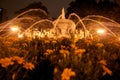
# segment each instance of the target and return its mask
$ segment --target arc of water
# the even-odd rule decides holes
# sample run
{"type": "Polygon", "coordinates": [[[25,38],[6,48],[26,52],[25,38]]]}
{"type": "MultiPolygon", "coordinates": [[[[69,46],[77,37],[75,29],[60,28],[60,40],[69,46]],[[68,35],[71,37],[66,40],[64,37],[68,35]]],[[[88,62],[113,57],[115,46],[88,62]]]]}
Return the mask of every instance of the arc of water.
{"type": "Polygon", "coordinates": [[[77,14],[73,13],[71,14],[69,14],[71,15],[67,18],[70,19],[70,17],[74,15],[75,16],[77,17],[79,21],[77,22],[80,22],[82,24],[84,31],[84,37],[86,37],[86,32],[87,30],[82,20],[77,14]]]}
{"type": "Polygon", "coordinates": [[[22,13],[15,17],[17,18],[27,13],[33,11],[38,11],[38,10],[42,11],[46,16],[47,14],[44,10],[40,9],[30,9],[22,13]]]}
{"type": "Polygon", "coordinates": [[[45,21],[51,22],[52,24],[54,23],[50,20],[46,19],[42,20],[40,20],[36,22],[23,32],[23,34],[28,31],[28,30],[34,26],[39,23],[41,23],[45,21]]]}
{"type": "MultiPolygon", "coordinates": [[[[28,19],[31,20],[35,20],[29,17],[23,17],[25,18],[19,18],[18,20],[28,19]]],[[[11,33],[8,32],[6,33],[5,33],[1,35],[0,36],[8,36],[6,35],[11,33]]]]}
{"type": "Polygon", "coordinates": [[[62,16],[61,14],[53,23],[54,25],[54,29],[55,29],[57,24],[58,24],[60,18],[61,20],[62,16]]]}
{"type": "Polygon", "coordinates": [[[120,27],[120,24],[113,20],[106,17],[105,17],[98,15],[89,15],[84,18],[86,18],[97,17],[105,19],[112,22],[116,24],[120,27]]]}
{"type": "Polygon", "coordinates": [[[47,14],[44,10],[40,9],[31,9],[29,10],[24,12],[20,14],[7,23],[0,31],[0,32],[4,30],[8,25],[16,20],[16,19],[25,14],[32,11],[36,11],[41,10],[46,16],[47,14]]]}
{"type": "Polygon", "coordinates": [[[18,19],[19,21],[22,20],[26,19],[31,20],[35,20],[33,18],[29,17],[23,17],[18,19]]]}
{"type": "Polygon", "coordinates": [[[114,33],[109,29],[103,25],[103,24],[98,21],[97,21],[93,19],[85,18],[81,20],[85,21],[83,20],[89,20],[95,22],[99,24],[109,31],[114,37],[117,37],[115,33],[114,33]]]}
{"type": "Polygon", "coordinates": [[[59,19],[66,19],[65,16],[65,11],[63,7],[61,15],[53,22],[54,24],[54,29],[56,29],[56,27],[59,21],[59,19]]]}

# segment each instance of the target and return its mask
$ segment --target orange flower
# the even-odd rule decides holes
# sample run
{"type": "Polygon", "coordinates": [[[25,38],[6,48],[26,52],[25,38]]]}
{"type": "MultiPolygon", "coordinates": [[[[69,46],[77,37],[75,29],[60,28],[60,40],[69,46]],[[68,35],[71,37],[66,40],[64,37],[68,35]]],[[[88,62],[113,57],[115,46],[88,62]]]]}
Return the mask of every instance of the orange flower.
{"type": "Polygon", "coordinates": [[[54,40],[53,39],[52,43],[55,44],[58,42],[54,40]]]}
{"type": "Polygon", "coordinates": [[[47,49],[46,52],[51,53],[53,53],[53,50],[49,49],[47,49]]]}
{"type": "Polygon", "coordinates": [[[0,62],[1,66],[5,68],[9,66],[9,65],[13,65],[15,63],[10,59],[12,58],[2,58],[4,59],[0,59],[0,62]]]}
{"type": "Polygon", "coordinates": [[[75,76],[77,74],[73,71],[71,70],[73,69],[65,68],[62,74],[61,75],[62,79],[61,77],[61,80],[70,80],[71,75],[72,76],[75,76]]]}
{"type": "Polygon", "coordinates": [[[24,63],[23,67],[27,69],[30,69],[31,70],[35,67],[34,64],[30,63],[31,62],[28,62],[24,63]]]}
{"type": "Polygon", "coordinates": [[[50,43],[50,41],[49,40],[45,40],[45,43],[50,43]]]}
{"type": "Polygon", "coordinates": [[[106,66],[102,65],[102,69],[104,70],[104,73],[107,73],[111,76],[112,75],[112,71],[107,68],[106,66]]]}
{"type": "Polygon", "coordinates": [[[104,60],[100,60],[99,63],[103,65],[107,65],[106,60],[102,59],[104,60]]]}
{"type": "Polygon", "coordinates": [[[78,49],[76,50],[75,51],[75,55],[77,55],[85,53],[87,51],[84,49],[78,49]]]}
{"type": "Polygon", "coordinates": [[[48,48],[44,54],[47,55],[45,56],[52,54],[53,52],[53,50],[49,49],[48,48]]]}
{"type": "Polygon", "coordinates": [[[68,50],[67,50],[62,49],[58,51],[64,56],[65,59],[66,55],[70,56],[68,55],[70,54],[68,50]]]}
{"type": "Polygon", "coordinates": [[[13,56],[12,59],[13,61],[17,61],[19,63],[17,64],[22,64],[25,60],[21,57],[17,56],[13,56]]]}
{"type": "Polygon", "coordinates": [[[102,43],[97,43],[96,46],[100,48],[104,47],[104,44],[102,43]]]}
{"type": "Polygon", "coordinates": [[[106,60],[102,59],[104,60],[100,60],[99,63],[102,64],[102,69],[104,70],[103,75],[107,74],[106,73],[110,75],[112,75],[112,71],[107,68],[106,65],[107,65],[106,60]]]}
{"type": "Polygon", "coordinates": [[[20,51],[16,48],[10,48],[8,49],[14,53],[18,53],[20,51]]]}
{"type": "Polygon", "coordinates": [[[68,50],[64,50],[62,49],[58,51],[62,54],[64,54],[69,55],[69,51],[68,50]]]}

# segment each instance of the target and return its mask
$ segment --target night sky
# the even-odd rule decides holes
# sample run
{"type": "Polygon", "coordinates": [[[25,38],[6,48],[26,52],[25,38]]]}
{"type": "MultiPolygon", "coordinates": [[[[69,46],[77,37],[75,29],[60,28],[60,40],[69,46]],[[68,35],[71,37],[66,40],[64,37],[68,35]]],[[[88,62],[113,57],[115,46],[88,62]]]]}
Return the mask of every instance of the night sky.
{"type": "Polygon", "coordinates": [[[39,1],[43,3],[44,6],[46,6],[49,12],[52,17],[56,17],[60,15],[61,13],[61,9],[64,7],[66,10],[68,7],[70,2],[75,0],[0,0],[0,7],[1,7],[7,10],[8,18],[12,18],[14,14],[14,12],[18,11],[18,10],[23,8],[30,4],[31,3],[35,2],[39,2],[39,1]]]}

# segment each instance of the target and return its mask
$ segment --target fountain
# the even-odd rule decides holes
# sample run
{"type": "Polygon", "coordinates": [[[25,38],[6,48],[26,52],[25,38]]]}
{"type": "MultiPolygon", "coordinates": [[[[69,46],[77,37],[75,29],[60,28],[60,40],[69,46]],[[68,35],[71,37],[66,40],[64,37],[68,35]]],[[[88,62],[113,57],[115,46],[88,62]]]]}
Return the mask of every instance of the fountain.
{"type": "Polygon", "coordinates": [[[31,9],[22,13],[14,18],[6,22],[0,24],[0,36],[5,37],[7,37],[13,35],[17,35],[18,37],[22,37],[22,35],[28,37],[34,38],[36,37],[43,38],[47,36],[47,37],[51,38],[55,38],[64,37],[71,38],[71,34],[73,35],[72,37],[76,37],[80,39],[83,38],[91,38],[95,36],[98,36],[100,38],[105,37],[112,38],[110,37],[118,38],[120,33],[120,24],[116,22],[115,21],[105,17],[97,15],[89,15],[83,18],[80,18],[77,14],[73,13],[71,13],[67,19],[65,16],[65,12],[63,7],[62,12],[62,13],[56,20],[52,20],[52,18],[46,13],[43,10],[39,9],[31,9]],[[15,26],[19,27],[19,31],[17,31],[17,34],[14,33],[10,31],[11,26],[12,27],[15,26]]]}
{"type": "Polygon", "coordinates": [[[69,32],[70,33],[74,34],[76,29],[75,23],[71,20],[70,19],[66,19],[65,16],[65,12],[63,7],[62,12],[62,14],[53,22],[54,24],[54,31],[56,31],[56,33],[59,37],[63,36],[61,37],[69,37],[70,36],[69,32]]]}

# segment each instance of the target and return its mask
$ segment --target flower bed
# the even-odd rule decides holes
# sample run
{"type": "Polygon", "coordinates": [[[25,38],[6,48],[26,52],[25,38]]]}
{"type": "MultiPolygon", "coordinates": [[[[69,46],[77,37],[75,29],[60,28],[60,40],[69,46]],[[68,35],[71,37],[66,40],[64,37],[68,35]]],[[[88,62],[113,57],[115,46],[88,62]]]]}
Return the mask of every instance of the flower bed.
{"type": "Polygon", "coordinates": [[[56,39],[50,39],[46,38],[40,39],[27,39],[29,38],[23,39],[18,39],[14,37],[10,37],[5,39],[0,38],[0,52],[1,50],[0,59],[0,80],[118,80],[120,77],[120,72],[119,74],[120,68],[120,48],[119,50],[120,45],[119,41],[100,41],[89,39],[78,39],[80,40],[64,38],[56,39]]]}

